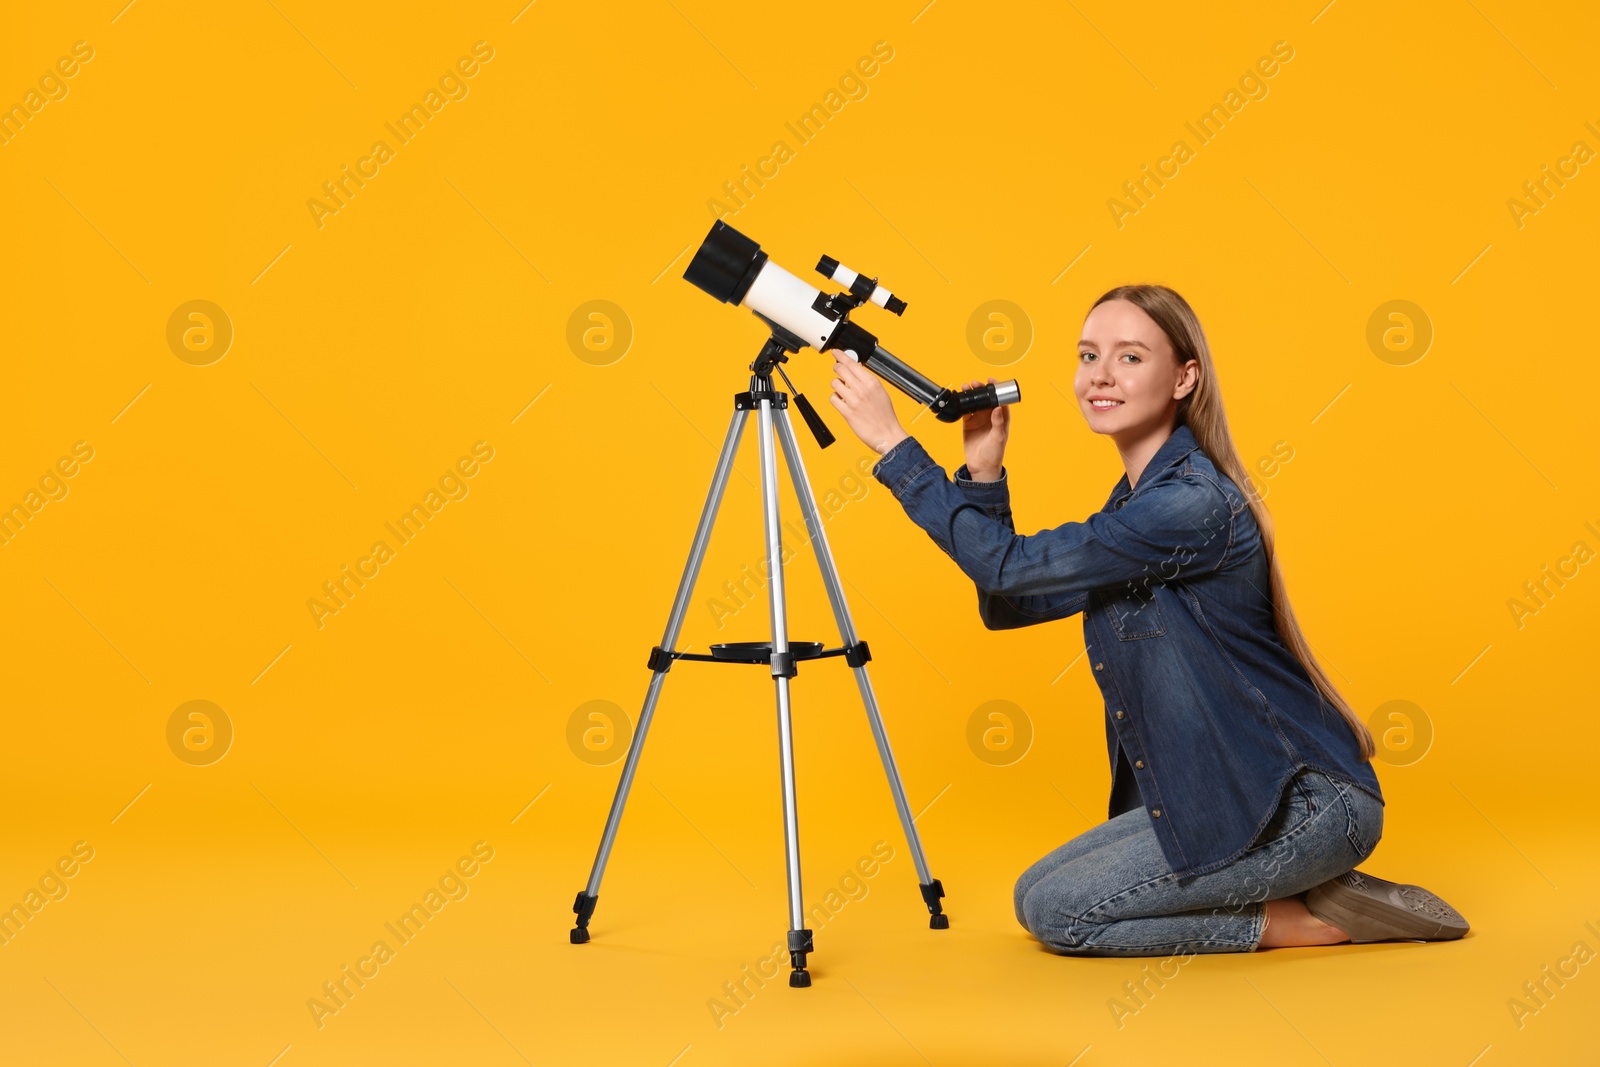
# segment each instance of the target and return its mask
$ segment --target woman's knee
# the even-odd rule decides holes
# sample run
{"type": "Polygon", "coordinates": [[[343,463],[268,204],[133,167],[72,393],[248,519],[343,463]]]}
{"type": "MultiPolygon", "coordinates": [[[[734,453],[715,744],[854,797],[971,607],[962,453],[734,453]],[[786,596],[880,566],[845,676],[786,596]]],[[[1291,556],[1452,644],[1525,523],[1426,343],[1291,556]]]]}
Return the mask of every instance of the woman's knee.
{"type": "Polygon", "coordinates": [[[1034,883],[1028,879],[1025,873],[1023,877],[1019,878],[1014,887],[1014,909],[1017,921],[1027,929],[1031,929],[1028,924],[1024,907],[1025,900],[1028,892],[1034,883]]]}
{"type": "Polygon", "coordinates": [[[1037,884],[1025,893],[1018,903],[1018,919],[1031,934],[1056,951],[1070,951],[1083,947],[1095,923],[1083,914],[1088,910],[1072,895],[1070,882],[1058,877],[1037,884]]]}
{"type": "Polygon", "coordinates": [[[1035,931],[1033,916],[1039,913],[1044,894],[1037,891],[1051,872],[1036,865],[1022,875],[1015,884],[1013,892],[1015,914],[1018,921],[1023,927],[1031,932],[1035,931]]]}
{"type": "Polygon", "coordinates": [[[1058,848],[1034,863],[1019,876],[1013,890],[1015,912],[1019,922],[1026,927],[1027,923],[1024,917],[1024,901],[1032,889],[1061,866],[1063,862],[1058,858],[1062,850],[1058,848]]]}

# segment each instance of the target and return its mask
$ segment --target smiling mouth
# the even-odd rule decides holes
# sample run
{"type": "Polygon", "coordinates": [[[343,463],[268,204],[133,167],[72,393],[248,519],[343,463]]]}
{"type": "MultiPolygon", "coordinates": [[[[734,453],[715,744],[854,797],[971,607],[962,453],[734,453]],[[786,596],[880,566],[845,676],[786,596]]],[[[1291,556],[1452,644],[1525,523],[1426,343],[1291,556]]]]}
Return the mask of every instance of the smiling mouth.
{"type": "Polygon", "coordinates": [[[1095,410],[1102,411],[1110,410],[1116,407],[1120,406],[1125,402],[1119,401],[1106,401],[1097,400],[1089,402],[1095,410]]]}

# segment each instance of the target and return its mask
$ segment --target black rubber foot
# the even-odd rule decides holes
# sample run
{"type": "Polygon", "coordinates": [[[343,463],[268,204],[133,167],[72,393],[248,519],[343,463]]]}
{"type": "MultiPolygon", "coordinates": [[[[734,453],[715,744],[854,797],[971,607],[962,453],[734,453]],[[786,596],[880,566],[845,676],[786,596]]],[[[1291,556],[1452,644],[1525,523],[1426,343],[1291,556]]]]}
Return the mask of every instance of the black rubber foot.
{"type": "Polygon", "coordinates": [[[935,914],[930,917],[930,928],[936,930],[949,929],[949,917],[944,913],[935,914]]]}
{"type": "Polygon", "coordinates": [[[590,939],[588,930],[585,928],[575,928],[569,931],[570,942],[573,944],[582,944],[587,943],[590,939]]]}
{"type": "Polygon", "coordinates": [[[811,977],[808,971],[804,970],[796,970],[791,972],[789,983],[791,987],[802,988],[811,986],[811,977]]]}

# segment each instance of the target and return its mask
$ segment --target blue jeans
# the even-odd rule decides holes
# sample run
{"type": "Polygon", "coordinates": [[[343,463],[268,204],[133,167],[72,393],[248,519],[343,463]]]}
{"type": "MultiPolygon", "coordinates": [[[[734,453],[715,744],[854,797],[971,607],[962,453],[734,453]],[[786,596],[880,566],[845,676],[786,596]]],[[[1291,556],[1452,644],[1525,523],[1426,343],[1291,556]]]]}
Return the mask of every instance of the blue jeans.
{"type": "Polygon", "coordinates": [[[1266,901],[1292,896],[1350,870],[1370,855],[1383,832],[1383,806],[1378,800],[1347,782],[1303,768],[1291,781],[1275,813],[1247,852],[1225,867],[1179,881],[1164,859],[1147,808],[1135,807],[1077,836],[1030,867],[1016,883],[1014,899],[1017,919],[1051,951],[1065,955],[1140,956],[1255,951],[1265,926],[1266,901]]]}

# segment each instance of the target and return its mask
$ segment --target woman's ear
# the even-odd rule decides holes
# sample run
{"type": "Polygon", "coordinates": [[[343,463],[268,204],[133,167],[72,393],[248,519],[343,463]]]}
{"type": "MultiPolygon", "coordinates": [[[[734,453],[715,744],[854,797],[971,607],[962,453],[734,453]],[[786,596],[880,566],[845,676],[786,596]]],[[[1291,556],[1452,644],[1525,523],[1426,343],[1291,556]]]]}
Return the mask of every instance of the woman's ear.
{"type": "Polygon", "coordinates": [[[1199,376],[1199,364],[1197,360],[1190,359],[1184,365],[1172,399],[1181,400],[1198,386],[1199,376]]]}

